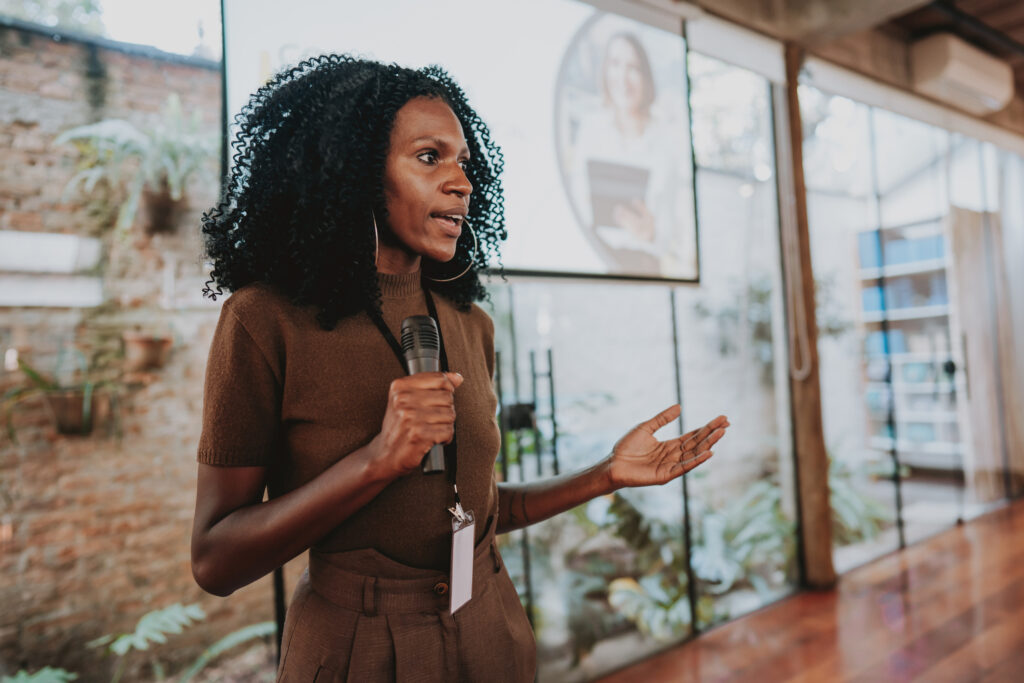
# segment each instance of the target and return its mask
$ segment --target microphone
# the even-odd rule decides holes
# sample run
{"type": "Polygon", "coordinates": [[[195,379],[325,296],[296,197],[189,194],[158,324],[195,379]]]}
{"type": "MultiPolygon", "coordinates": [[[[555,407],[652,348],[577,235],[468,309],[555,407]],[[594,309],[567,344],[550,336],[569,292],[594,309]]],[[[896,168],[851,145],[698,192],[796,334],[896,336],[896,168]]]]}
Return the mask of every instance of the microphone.
{"type": "MultiPolygon", "coordinates": [[[[436,323],[432,317],[419,315],[408,317],[403,321],[401,328],[401,344],[409,375],[423,372],[440,372],[440,338],[436,323]]],[[[435,444],[424,457],[421,468],[425,474],[438,473],[445,471],[444,448],[442,444],[435,444]]]]}

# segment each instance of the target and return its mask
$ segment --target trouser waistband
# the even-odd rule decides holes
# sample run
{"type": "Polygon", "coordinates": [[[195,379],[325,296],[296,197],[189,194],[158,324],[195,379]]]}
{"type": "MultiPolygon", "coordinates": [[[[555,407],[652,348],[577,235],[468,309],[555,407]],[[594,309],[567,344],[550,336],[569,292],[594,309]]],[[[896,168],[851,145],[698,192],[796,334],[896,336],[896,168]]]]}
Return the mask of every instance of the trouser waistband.
{"type": "MultiPolygon", "coordinates": [[[[312,552],[309,563],[309,579],[312,589],[322,597],[335,605],[371,616],[382,614],[441,611],[447,610],[449,606],[450,577],[444,572],[428,573],[422,578],[400,579],[376,577],[350,572],[326,559],[323,555],[312,552]]],[[[474,548],[473,595],[479,595],[486,583],[503,568],[492,531],[474,548]]]]}

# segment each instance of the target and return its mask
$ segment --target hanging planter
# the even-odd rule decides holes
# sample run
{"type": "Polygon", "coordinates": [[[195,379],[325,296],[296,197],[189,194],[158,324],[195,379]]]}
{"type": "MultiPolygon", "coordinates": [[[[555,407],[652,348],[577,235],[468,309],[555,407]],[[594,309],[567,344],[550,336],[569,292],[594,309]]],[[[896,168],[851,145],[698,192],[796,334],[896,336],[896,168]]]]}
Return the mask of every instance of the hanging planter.
{"type": "Polygon", "coordinates": [[[100,422],[107,412],[108,403],[104,403],[91,383],[79,388],[49,391],[43,395],[51,410],[57,432],[66,435],[87,435],[91,433],[95,423],[100,422]]]}
{"type": "Polygon", "coordinates": [[[153,334],[140,331],[125,331],[122,336],[124,343],[125,360],[124,367],[125,371],[133,372],[160,368],[164,366],[167,360],[170,350],[173,345],[173,338],[169,336],[153,334]]]}
{"type": "Polygon", "coordinates": [[[175,231],[188,206],[187,196],[183,195],[176,199],[172,194],[169,186],[165,180],[156,190],[145,186],[141,192],[141,228],[148,235],[171,233],[175,231]]]}
{"type": "Polygon", "coordinates": [[[115,394],[98,391],[113,383],[108,380],[93,381],[88,379],[72,385],[63,385],[47,377],[19,358],[18,366],[27,379],[26,383],[15,387],[6,392],[0,401],[0,411],[6,432],[11,441],[17,442],[13,421],[14,410],[22,403],[41,396],[48,407],[58,433],[70,435],[87,435],[91,433],[94,425],[110,417],[115,394]]]}
{"type": "Polygon", "coordinates": [[[56,144],[73,143],[79,151],[80,169],[72,178],[65,190],[65,197],[79,191],[87,195],[92,194],[100,183],[124,190],[124,200],[119,206],[115,229],[121,235],[125,235],[141,212],[143,220],[142,229],[149,234],[174,232],[187,205],[185,189],[193,175],[209,179],[211,162],[217,159],[218,137],[202,131],[198,111],[188,120],[184,116],[179,98],[173,94],[168,97],[162,120],[156,127],[142,129],[125,120],[110,119],[66,130],[55,139],[56,144]]]}

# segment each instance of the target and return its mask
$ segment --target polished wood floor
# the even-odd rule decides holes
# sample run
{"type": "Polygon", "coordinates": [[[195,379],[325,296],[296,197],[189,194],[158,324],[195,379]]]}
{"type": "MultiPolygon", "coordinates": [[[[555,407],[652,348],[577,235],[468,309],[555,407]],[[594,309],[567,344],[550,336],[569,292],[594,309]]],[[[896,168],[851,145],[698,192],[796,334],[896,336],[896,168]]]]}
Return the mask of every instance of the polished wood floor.
{"type": "Polygon", "coordinates": [[[794,681],[817,683],[832,681],[876,682],[881,681],[1005,681],[1024,682],[1024,501],[1020,501],[844,575],[834,591],[803,593],[712,630],[686,644],[605,678],[600,683],[648,683],[698,681],[794,681]]]}

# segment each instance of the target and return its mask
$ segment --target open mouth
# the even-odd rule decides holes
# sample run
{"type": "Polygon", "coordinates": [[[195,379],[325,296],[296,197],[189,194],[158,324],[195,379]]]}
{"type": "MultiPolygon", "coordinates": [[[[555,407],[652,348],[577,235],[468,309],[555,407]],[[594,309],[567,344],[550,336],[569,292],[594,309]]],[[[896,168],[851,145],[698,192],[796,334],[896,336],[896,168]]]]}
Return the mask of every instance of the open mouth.
{"type": "Polygon", "coordinates": [[[444,226],[446,233],[457,238],[461,233],[461,227],[464,217],[456,214],[432,214],[432,217],[444,226]]]}

